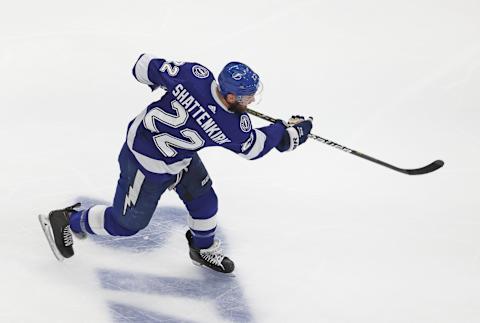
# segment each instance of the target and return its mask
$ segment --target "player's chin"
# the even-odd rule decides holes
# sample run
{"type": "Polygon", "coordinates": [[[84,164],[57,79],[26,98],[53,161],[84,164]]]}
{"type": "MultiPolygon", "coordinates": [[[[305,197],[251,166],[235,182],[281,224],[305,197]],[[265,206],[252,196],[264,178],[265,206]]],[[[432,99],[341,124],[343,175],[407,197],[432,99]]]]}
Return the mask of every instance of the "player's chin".
{"type": "Polygon", "coordinates": [[[236,103],[230,105],[229,108],[230,111],[237,113],[245,113],[247,110],[247,106],[245,106],[237,102],[234,102],[236,103]]]}
{"type": "Polygon", "coordinates": [[[241,105],[240,107],[239,105],[239,110],[242,114],[243,113],[247,111],[247,106],[245,106],[241,105]]]}

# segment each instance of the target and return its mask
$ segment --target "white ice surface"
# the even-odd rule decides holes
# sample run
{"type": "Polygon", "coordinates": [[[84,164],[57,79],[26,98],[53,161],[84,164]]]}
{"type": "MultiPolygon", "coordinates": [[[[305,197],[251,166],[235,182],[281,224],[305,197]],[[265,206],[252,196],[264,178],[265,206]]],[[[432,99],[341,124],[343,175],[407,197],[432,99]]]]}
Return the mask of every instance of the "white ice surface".
{"type": "MultiPolygon", "coordinates": [[[[2,229],[0,233],[0,322],[75,322],[154,321],[220,322],[237,317],[259,322],[450,322],[480,322],[480,203],[479,199],[480,167],[480,2],[475,0],[415,1],[125,1],[17,1],[0,2],[0,116],[2,229]],[[49,250],[36,216],[83,198],[109,202],[113,198],[118,172],[116,157],[124,139],[126,124],[156,96],[132,78],[130,69],[141,52],[151,52],[170,59],[199,61],[217,73],[226,62],[237,59],[249,64],[261,75],[265,88],[261,111],[277,117],[301,114],[314,116],[314,133],[402,167],[417,168],[441,157],[447,165],[433,174],[409,177],[312,141],[290,154],[273,153],[252,163],[219,148],[201,151],[220,200],[219,228],[237,267],[235,278],[216,277],[190,264],[183,235],[183,205],[172,192],[162,197],[150,233],[108,246],[91,240],[76,242],[76,257],[59,264],[49,250]]],[[[266,124],[255,119],[256,127],[266,124]]]]}

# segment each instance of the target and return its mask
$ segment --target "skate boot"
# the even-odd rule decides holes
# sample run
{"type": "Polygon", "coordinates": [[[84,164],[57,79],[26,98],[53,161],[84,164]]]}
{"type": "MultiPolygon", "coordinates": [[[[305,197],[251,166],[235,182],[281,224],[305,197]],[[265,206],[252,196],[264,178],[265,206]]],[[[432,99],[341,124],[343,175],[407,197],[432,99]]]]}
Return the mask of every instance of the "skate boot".
{"type": "Polygon", "coordinates": [[[43,215],[39,215],[39,220],[48,242],[55,256],[59,261],[63,261],[66,258],[71,258],[74,254],[72,233],[69,224],[69,219],[72,213],[76,212],[75,208],[79,207],[81,203],[77,203],[64,209],[51,211],[47,217],[43,215]]]}
{"type": "Polygon", "coordinates": [[[229,273],[233,272],[234,268],[234,264],[232,260],[222,254],[222,251],[220,247],[220,240],[215,240],[212,246],[207,249],[197,249],[192,246],[192,234],[190,230],[186,231],[186,237],[188,241],[189,247],[189,253],[190,257],[195,265],[202,266],[206,266],[216,271],[224,273],[229,273]]]}

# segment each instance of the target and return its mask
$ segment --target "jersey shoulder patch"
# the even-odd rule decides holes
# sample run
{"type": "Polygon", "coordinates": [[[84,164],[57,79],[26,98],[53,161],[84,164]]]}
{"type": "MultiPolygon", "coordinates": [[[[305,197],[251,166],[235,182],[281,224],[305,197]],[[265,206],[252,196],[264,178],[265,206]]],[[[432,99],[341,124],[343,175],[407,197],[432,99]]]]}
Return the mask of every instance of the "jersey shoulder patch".
{"type": "Polygon", "coordinates": [[[249,117],[245,114],[243,114],[240,119],[240,127],[243,132],[247,132],[247,133],[251,131],[252,127],[251,126],[251,122],[249,117]]]}
{"type": "Polygon", "coordinates": [[[204,79],[208,77],[210,75],[210,71],[205,67],[201,65],[197,64],[196,64],[192,66],[192,72],[194,76],[200,79],[204,79]]]}

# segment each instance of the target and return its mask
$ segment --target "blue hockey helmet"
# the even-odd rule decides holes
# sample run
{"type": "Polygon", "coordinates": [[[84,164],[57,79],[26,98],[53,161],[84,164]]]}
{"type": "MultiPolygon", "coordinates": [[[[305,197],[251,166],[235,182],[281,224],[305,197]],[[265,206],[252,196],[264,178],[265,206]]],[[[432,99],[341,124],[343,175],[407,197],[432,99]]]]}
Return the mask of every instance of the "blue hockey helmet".
{"type": "Polygon", "coordinates": [[[218,81],[221,94],[225,96],[230,93],[240,97],[253,95],[256,93],[260,83],[259,76],[251,69],[246,65],[242,63],[238,62],[230,62],[223,68],[219,75],[218,81]]]}

